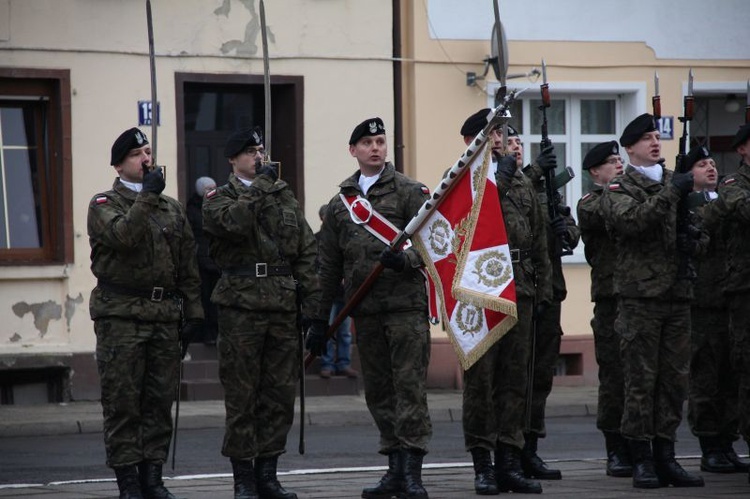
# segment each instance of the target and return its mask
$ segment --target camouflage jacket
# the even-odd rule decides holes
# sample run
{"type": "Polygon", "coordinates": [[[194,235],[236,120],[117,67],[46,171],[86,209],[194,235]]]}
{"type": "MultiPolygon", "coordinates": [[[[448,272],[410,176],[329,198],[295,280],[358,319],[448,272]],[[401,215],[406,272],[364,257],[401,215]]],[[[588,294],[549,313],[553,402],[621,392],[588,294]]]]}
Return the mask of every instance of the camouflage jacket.
{"type": "Polygon", "coordinates": [[[695,209],[695,215],[709,235],[710,241],[705,255],[695,261],[697,276],[693,286],[694,292],[693,305],[703,308],[722,308],[726,307],[725,289],[729,275],[727,271],[728,251],[729,224],[721,218],[716,224],[702,224],[704,214],[708,212],[718,203],[720,199],[715,199],[702,206],[695,209]]]}
{"type": "MultiPolygon", "coordinates": [[[[692,284],[685,272],[680,272],[685,256],[677,249],[677,210],[681,195],[675,186],[671,184],[672,170],[663,169],[662,182],[656,182],[639,173],[629,164],[624,173],[611,181],[601,200],[602,212],[608,225],[614,233],[617,247],[617,260],[614,278],[615,292],[622,297],[671,299],[672,298],[692,298],[692,284]]],[[[693,256],[698,256],[708,244],[708,236],[703,236],[693,256]]]]}
{"type": "MultiPolygon", "coordinates": [[[[179,291],[183,297],[184,319],[203,319],[203,312],[200,300],[200,279],[197,266],[194,237],[184,210],[179,202],[166,196],[130,190],[117,178],[112,190],[95,195],[89,203],[87,227],[91,249],[91,268],[94,275],[101,281],[117,286],[142,290],[158,287],[179,291]]],[[[148,321],[177,321],[181,317],[178,300],[166,298],[160,301],[104,290],[97,287],[91,292],[90,313],[93,319],[112,316],[148,321]]]]}
{"type": "Polygon", "coordinates": [[[212,294],[212,303],[254,311],[275,312],[296,312],[299,291],[303,315],[310,316],[320,293],[315,272],[316,243],[313,233],[288,185],[283,181],[272,182],[267,175],[258,175],[250,187],[246,187],[234,174],[230,174],[228,183],[206,194],[203,205],[204,233],[208,240],[210,256],[223,272],[212,294]],[[290,266],[293,275],[283,275],[260,277],[232,274],[235,270],[253,271],[258,263],[270,266],[290,266]]]}
{"type": "Polygon", "coordinates": [[[600,203],[603,192],[603,186],[595,185],[592,190],[580,199],[577,205],[578,221],[584,246],[585,259],[591,267],[591,301],[596,301],[600,299],[611,298],[615,296],[613,278],[617,253],[617,248],[614,240],[607,230],[600,203]]]}
{"type": "MultiPolygon", "coordinates": [[[[549,200],[547,194],[545,181],[541,167],[533,163],[523,169],[523,173],[531,182],[537,194],[542,210],[545,222],[548,251],[548,255],[552,266],[552,277],[553,297],[555,301],[563,301],[567,295],[567,290],[563,272],[561,256],[558,255],[559,243],[552,229],[548,205],[550,201],[561,204],[561,199],[549,200]]],[[[563,236],[570,249],[574,249],[580,240],[580,230],[575,221],[568,210],[568,215],[562,214],[566,222],[567,232],[563,236]]]]}
{"type": "Polygon", "coordinates": [[[703,215],[709,228],[725,222],[728,235],[726,261],[727,278],[725,291],[729,293],[745,292],[750,290],[750,238],[747,233],[750,228],[750,165],[743,162],[736,173],[728,176],[720,183],[717,190],[719,195],[718,200],[708,205],[703,215]]]}
{"type": "Polygon", "coordinates": [[[496,179],[509,244],[512,249],[521,250],[522,257],[519,262],[513,264],[516,292],[519,297],[536,298],[538,303],[550,303],[552,299],[552,271],[548,253],[544,213],[534,189],[529,179],[525,177],[521,171],[516,171],[509,183],[502,180],[499,175],[496,179]]]}
{"type": "MultiPolygon", "coordinates": [[[[379,256],[387,246],[361,226],[353,222],[346,207],[338,194],[329,202],[319,237],[320,278],[322,295],[317,317],[328,321],[332,301],[343,278],[345,301],[349,300],[379,262],[379,256]]],[[[423,261],[414,247],[404,251],[408,261],[407,268],[403,273],[385,268],[368,293],[352,311],[351,316],[377,314],[399,311],[424,311],[427,319],[427,300],[424,275],[418,270],[423,266],[423,261]]],[[[374,210],[381,214],[399,229],[404,229],[428,197],[428,189],[422,184],[396,171],[392,163],[387,163],[380,177],[364,197],[370,202],[374,210]]],[[[358,182],[360,174],[359,170],[339,185],[341,195],[362,195],[358,182]]]]}

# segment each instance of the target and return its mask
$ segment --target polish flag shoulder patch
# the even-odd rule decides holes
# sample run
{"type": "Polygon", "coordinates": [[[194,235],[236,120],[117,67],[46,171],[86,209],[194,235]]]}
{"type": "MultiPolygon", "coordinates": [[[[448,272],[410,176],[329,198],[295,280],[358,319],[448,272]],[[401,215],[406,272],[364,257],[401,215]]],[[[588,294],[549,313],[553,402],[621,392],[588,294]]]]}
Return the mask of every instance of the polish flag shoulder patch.
{"type": "Polygon", "coordinates": [[[429,195],[430,193],[430,192],[429,188],[423,185],[422,187],[421,185],[421,191],[425,194],[429,195]]]}
{"type": "Polygon", "coordinates": [[[723,181],[723,185],[728,185],[732,184],[736,182],[736,178],[728,178],[723,181]]]}
{"type": "Polygon", "coordinates": [[[593,193],[589,192],[581,198],[581,200],[582,202],[587,200],[587,199],[591,198],[592,194],[593,193]]]}
{"type": "Polygon", "coordinates": [[[108,202],[108,197],[106,196],[97,196],[94,201],[96,205],[104,204],[108,202]]]}
{"type": "Polygon", "coordinates": [[[205,194],[206,199],[210,199],[216,195],[217,191],[217,189],[213,189],[205,194]]]}
{"type": "Polygon", "coordinates": [[[622,186],[618,183],[612,183],[608,185],[608,189],[611,191],[619,190],[621,187],[622,186]]]}

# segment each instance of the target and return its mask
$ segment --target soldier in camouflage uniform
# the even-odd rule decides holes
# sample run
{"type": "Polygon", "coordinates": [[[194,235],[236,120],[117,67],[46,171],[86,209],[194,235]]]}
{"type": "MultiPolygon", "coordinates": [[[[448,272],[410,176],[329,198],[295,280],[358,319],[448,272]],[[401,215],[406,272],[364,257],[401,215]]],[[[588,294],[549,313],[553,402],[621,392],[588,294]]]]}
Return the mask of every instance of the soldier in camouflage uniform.
{"type": "Polygon", "coordinates": [[[656,488],[661,485],[690,486],[704,486],[703,478],[688,473],[675,461],[674,450],[676,430],[682,419],[682,406],[687,396],[688,384],[691,277],[686,271],[685,259],[699,253],[700,243],[707,244],[707,236],[695,240],[694,234],[703,234],[694,228],[688,233],[678,233],[678,205],[693,189],[692,173],[674,173],[659,164],[661,156],[660,137],[651,114],[642,114],[625,127],[620,140],[630,159],[624,174],[615,178],[604,192],[601,204],[606,223],[614,232],[618,250],[614,279],[618,302],[618,316],[614,326],[621,339],[621,352],[625,383],[625,401],[620,433],[629,440],[633,462],[633,486],[637,488],[656,488]]]}
{"type": "MultiPolygon", "coordinates": [[[[747,234],[750,223],[750,124],[744,124],[736,134],[731,147],[741,156],[741,163],[736,173],[729,176],[720,183],[718,189],[719,199],[711,205],[713,211],[725,220],[728,235],[726,262],[727,279],[725,289],[729,304],[730,350],[732,367],[739,376],[738,411],[739,417],[739,433],[750,446],[750,309],[748,305],[750,298],[750,265],[747,260],[750,253],[750,239],[747,234]]],[[[714,220],[713,213],[706,213],[709,223],[714,220]]],[[[750,471],[747,479],[750,484],[750,471]]]]}
{"type": "Polygon", "coordinates": [[[332,302],[343,277],[347,302],[379,261],[385,268],[368,293],[350,314],[355,324],[367,405],[380,432],[380,453],[388,456],[389,470],[376,486],[363,489],[363,498],[389,498],[393,495],[411,498],[428,498],[421,480],[422,460],[432,433],[426,398],[425,386],[430,350],[430,338],[424,275],[419,271],[424,262],[414,248],[393,252],[379,239],[353,220],[341,196],[360,196],[398,229],[403,229],[418,211],[429,195],[426,187],[396,171],[392,163],[386,162],[387,146],[384,126],[381,118],[370,118],[354,128],[349,141],[349,153],[358,160],[359,170],[340,184],[340,194],[330,200],[319,238],[320,272],[322,300],[308,338],[308,346],[314,355],[321,355],[332,302]]]}
{"type": "MultiPolygon", "coordinates": [[[[522,466],[526,476],[542,479],[555,480],[563,478],[559,469],[550,469],[537,453],[538,439],[546,436],[545,416],[546,402],[551,392],[559,354],[563,332],[560,324],[562,303],[567,295],[567,291],[559,251],[560,243],[563,239],[571,250],[575,248],[580,240],[580,232],[568,206],[563,205],[559,196],[553,200],[548,199],[545,184],[545,174],[556,169],[557,163],[554,149],[551,145],[542,150],[534,162],[523,169],[523,173],[529,178],[537,193],[545,217],[549,259],[552,267],[552,285],[553,295],[551,303],[536,312],[534,346],[530,361],[533,377],[530,382],[532,393],[531,406],[527,408],[529,424],[524,434],[525,444],[522,454],[522,466]],[[554,219],[550,218],[549,203],[557,203],[557,214],[554,219]]],[[[515,152],[517,163],[521,167],[523,159],[523,145],[517,133],[510,131],[509,147],[515,152]]]]}
{"type": "MultiPolygon", "coordinates": [[[[463,426],[466,449],[471,452],[475,471],[475,492],[480,495],[493,495],[500,492],[541,493],[542,488],[538,481],[525,478],[521,466],[521,450],[524,446],[524,420],[526,401],[534,303],[549,303],[552,297],[550,264],[547,255],[547,242],[544,233],[544,216],[533,187],[517,166],[515,155],[506,155],[501,126],[490,133],[493,161],[497,162],[496,182],[512,257],[517,300],[518,323],[508,332],[464,374],[463,409],[463,426]],[[493,469],[490,452],[496,449],[495,464],[493,469]]],[[[460,130],[467,145],[484,128],[490,109],[482,109],[468,118],[460,130]]]]}
{"type": "Polygon", "coordinates": [[[202,327],[203,312],[200,301],[200,282],[195,252],[195,242],[184,209],[177,201],[161,194],[165,186],[161,167],[150,171],[151,151],[146,135],[135,127],[122,133],[112,145],[111,162],[119,176],[114,182],[113,189],[94,196],[89,205],[87,226],[91,250],[91,268],[98,281],[90,296],[90,311],[97,339],[96,355],[101,384],[101,400],[104,417],[104,438],[108,465],[114,469],[121,498],[175,498],[162,484],[162,466],[168,455],[172,426],[171,412],[180,361],[180,340],[186,346],[192,335],[198,334],[202,327]]]}
{"type": "MultiPolygon", "coordinates": [[[[702,452],[701,470],[718,473],[730,473],[738,471],[747,471],[747,464],[738,458],[731,445],[738,437],[738,422],[737,405],[738,383],[737,374],[730,366],[729,313],[724,289],[728,276],[726,271],[727,241],[726,224],[719,218],[718,223],[703,227],[710,233],[710,244],[704,257],[696,261],[697,278],[694,287],[694,297],[691,309],[691,348],[690,379],[688,403],[688,420],[692,432],[699,440],[702,452]]],[[[694,191],[689,197],[696,200],[702,205],[714,203],[718,197],[716,190],[718,175],[715,163],[708,149],[702,145],[692,149],[686,157],[685,169],[694,175],[694,191]]],[[[694,208],[698,215],[713,208],[707,205],[694,208]]]]}
{"type": "Polygon", "coordinates": [[[623,373],[620,357],[620,339],[614,326],[617,315],[617,304],[613,281],[617,249],[613,238],[607,229],[602,213],[600,201],[607,184],[616,176],[622,173],[623,165],[617,141],[610,141],[595,145],[586,155],[581,168],[588,172],[593,182],[593,188],[578,202],[577,211],[581,237],[585,245],[585,257],[591,268],[591,299],[594,303],[594,315],[590,323],[593,330],[599,382],[598,397],[597,428],[604,433],[607,456],[606,471],[608,476],[623,477],[632,477],[632,469],[627,442],[620,433],[620,426],[623,413],[624,389],[623,373]]]}
{"type": "Polygon", "coordinates": [[[218,305],[220,378],[225,391],[226,425],[222,454],[230,458],[233,467],[235,499],[264,498],[297,498],[296,494],[283,489],[277,478],[278,456],[285,451],[287,436],[293,423],[295,391],[300,360],[297,302],[301,302],[302,313],[309,315],[319,296],[315,268],[316,247],[314,235],[288,185],[279,179],[275,165],[261,162],[264,152],[261,130],[248,128],[237,131],[228,139],[224,152],[233,170],[228,183],[207,194],[203,206],[204,231],[209,241],[210,255],[222,272],[211,299],[218,305]]]}

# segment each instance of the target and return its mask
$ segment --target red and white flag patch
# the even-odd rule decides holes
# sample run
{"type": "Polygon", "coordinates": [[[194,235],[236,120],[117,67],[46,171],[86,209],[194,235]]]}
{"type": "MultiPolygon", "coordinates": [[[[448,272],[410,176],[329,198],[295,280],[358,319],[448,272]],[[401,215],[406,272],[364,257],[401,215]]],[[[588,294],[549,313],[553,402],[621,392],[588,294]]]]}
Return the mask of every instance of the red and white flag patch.
{"type": "Polygon", "coordinates": [[[100,205],[98,204],[103,204],[108,202],[108,198],[105,196],[100,196],[95,198],[95,204],[100,205]]]}

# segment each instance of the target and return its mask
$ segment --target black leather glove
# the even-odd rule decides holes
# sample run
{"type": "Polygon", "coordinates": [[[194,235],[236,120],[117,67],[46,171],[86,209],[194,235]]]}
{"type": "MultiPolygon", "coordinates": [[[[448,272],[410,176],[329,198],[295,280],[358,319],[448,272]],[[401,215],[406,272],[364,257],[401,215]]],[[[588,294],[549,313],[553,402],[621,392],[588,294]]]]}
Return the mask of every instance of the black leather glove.
{"type": "Polygon", "coordinates": [[[562,216],[558,215],[551,222],[551,227],[554,234],[558,237],[562,237],[566,236],[567,232],[567,225],[566,221],[562,216]]]}
{"type": "Polygon", "coordinates": [[[406,256],[403,251],[394,252],[390,248],[386,248],[380,255],[380,261],[384,267],[394,270],[397,272],[402,272],[406,269],[407,260],[406,256]]]}
{"type": "Polygon", "coordinates": [[[313,356],[320,357],[325,349],[326,343],[325,335],[328,325],[326,321],[315,319],[311,321],[310,326],[307,331],[307,336],[305,344],[306,347],[313,356]]]}
{"type": "Polygon", "coordinates": [[[550,145],[544,148],[536,159],[535,162],[542,170],[545,173],[555,169],[557,166],[557,161],[556,156],[554,152],[554,147],[550,145]]]}
{"type": "Polygon", "coordinates": [[[506,155],[498,158],[497,165],[497,173],[500,178],[506,181],[512,178],[515,173],[517,169],[516,159],[514,155],[506,155]]]}
{"type": "Polygon", "coordinates": [[[194,339],[200,337],[202,333],[204,322],[202,319],[190,319],[184,323],[180,331],[181,359],[184,359],[189,345],[194,339]]]}
{"type": "Polygon", "coordinates": [[[155,169],[144,171],[142,186],[142,191],[159,194],[165,189],[165,181],[161,167],[156,167],[155,169]]]}
{"type": "Polygon", "coordinates": [[[678,190],[682,196],[686,196],[693,191],[694,183],[694,177],[692,172],[688,172],[686,173],[674,173],[672,177],[671,182],[678,190]]]}
{"type": "Polygon", "coordinates": [[[266,175],[274,182],[278,179],[278,171],[277,167],[275,163],[270,162],[264,163],[260,162],[256,164],[256,173],[266,175]]]}

